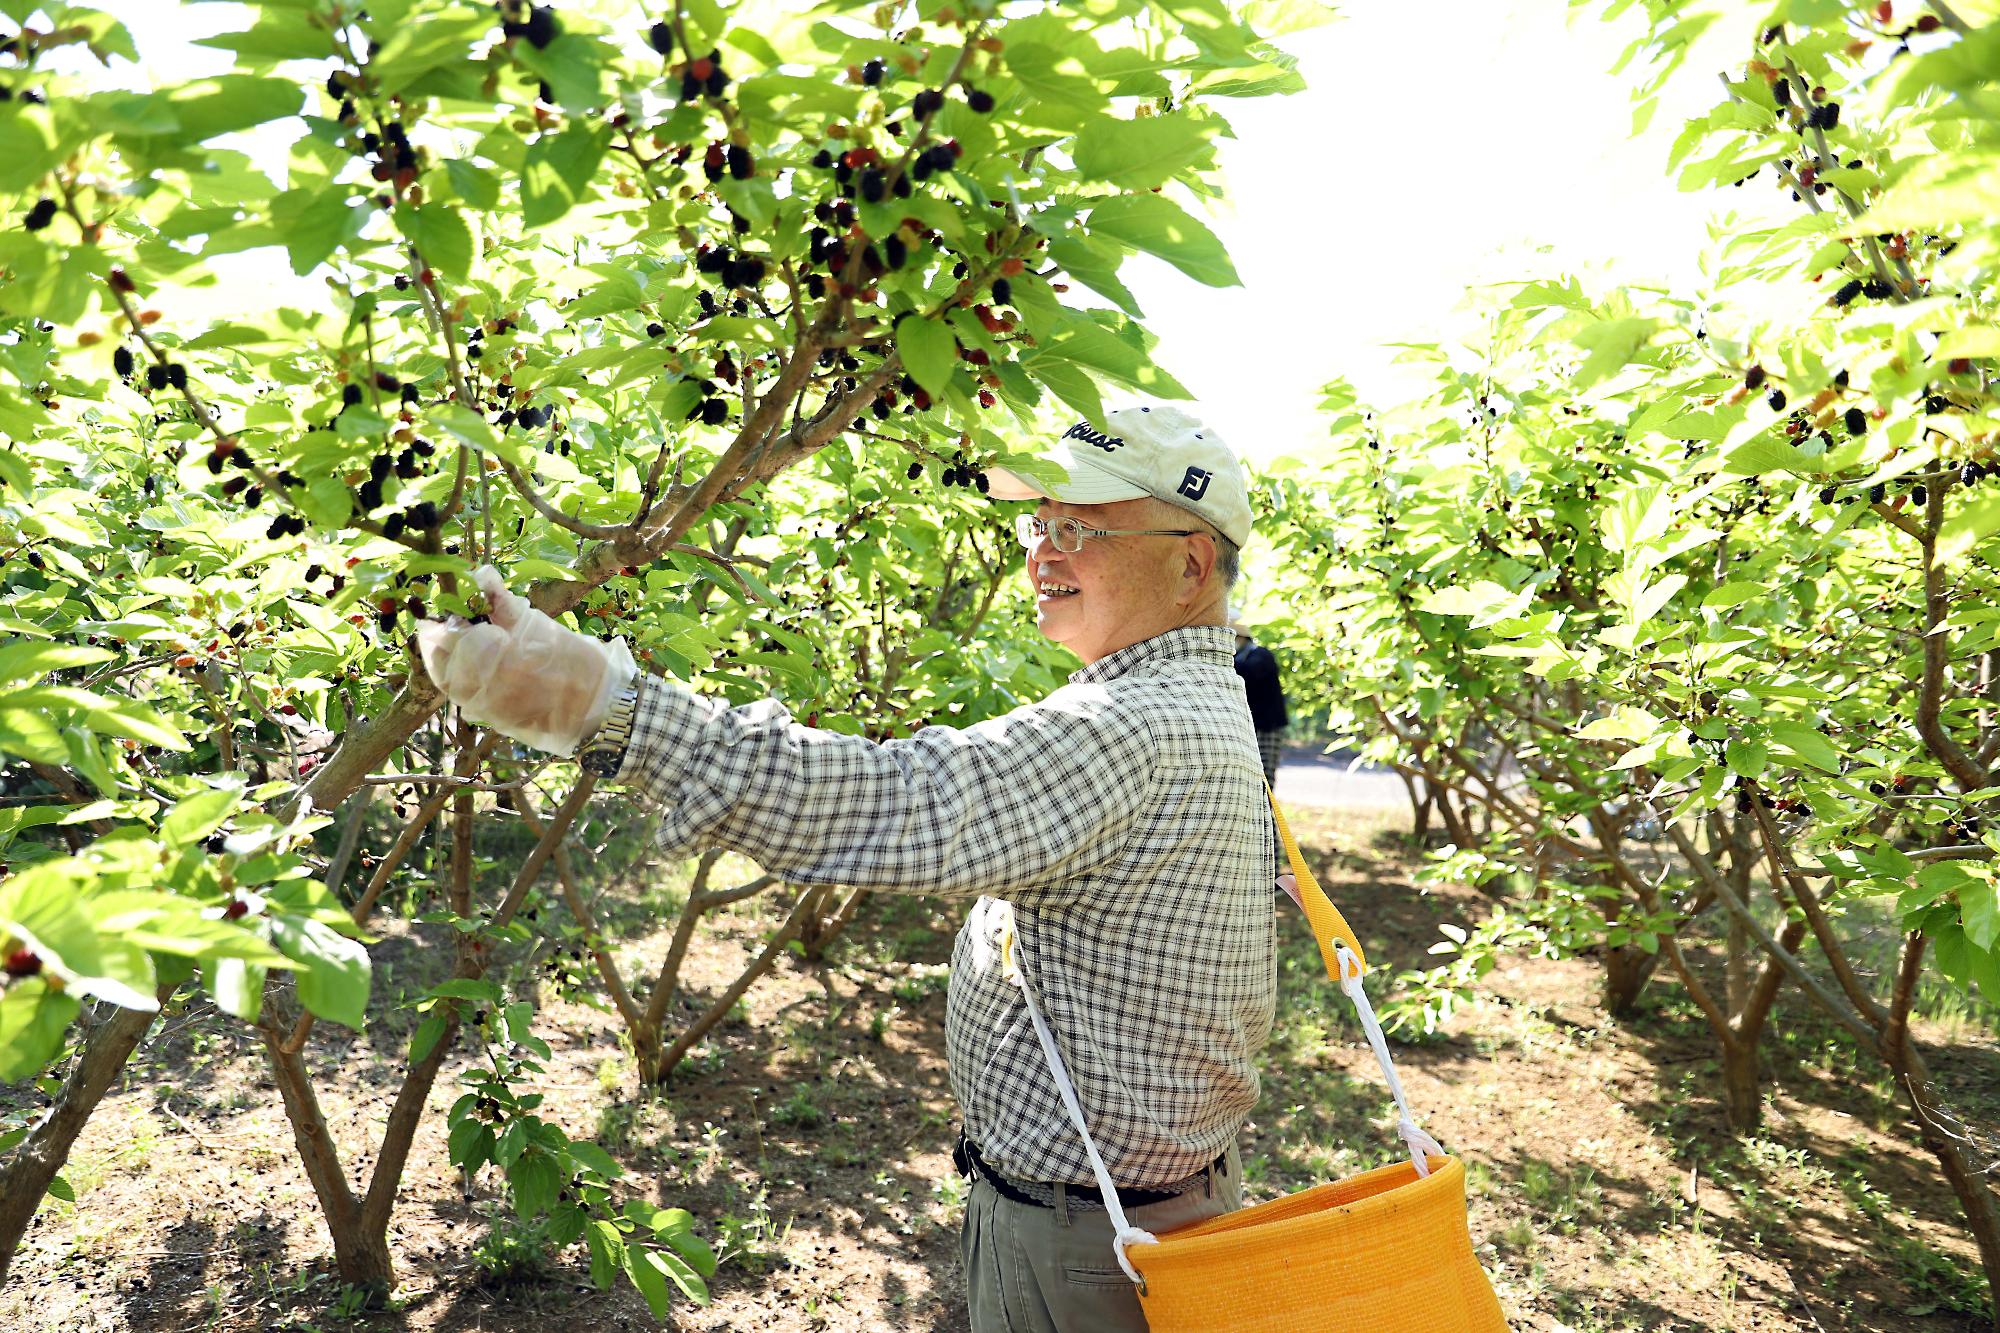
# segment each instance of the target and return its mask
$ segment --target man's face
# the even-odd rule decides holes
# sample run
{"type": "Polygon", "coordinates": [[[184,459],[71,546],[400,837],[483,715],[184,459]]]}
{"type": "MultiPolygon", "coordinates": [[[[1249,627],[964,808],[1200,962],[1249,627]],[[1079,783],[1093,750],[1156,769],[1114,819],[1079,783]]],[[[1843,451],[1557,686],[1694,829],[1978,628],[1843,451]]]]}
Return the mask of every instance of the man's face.
{"type": "MultiPolygon", "coordinates": [[[[1086,537],[1080,552],[1059,552],[1046,536],[1028,552],[1027,574],[1036,598],[1038,629],[1048,638],[1069,648],[1086,663],[1191,621],[1195,591],[1188,583],[1189,547],[1211,545],[1198,539],[1166,536],[1086,537]]],[[[1035,512],[1042,517],[1073,516],[1094,529],[1194,528],[1192,517],[1152,499],[1142,499],[1084,506],[1045,499],[1035,512]]]]}

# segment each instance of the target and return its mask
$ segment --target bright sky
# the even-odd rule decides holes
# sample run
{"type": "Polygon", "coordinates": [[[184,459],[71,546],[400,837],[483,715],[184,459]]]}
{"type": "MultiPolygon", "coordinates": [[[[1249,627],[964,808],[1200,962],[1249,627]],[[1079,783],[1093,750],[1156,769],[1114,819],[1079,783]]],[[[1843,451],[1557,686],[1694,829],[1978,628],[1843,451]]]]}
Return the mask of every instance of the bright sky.
{"type": "MultiPolygon", "coordinates": [[[[1296,96],[1220,102],[1238,137],[1223,142],[1222,161],[1233,197],[1212,223],[1232,254],[1244,285],[1212,290],[1143,255],[1129,259],[1124,274],[1158,335],[1160,361],[1196,394],[1201,414],[1253,462],[1316,449],[1322,436],[1313,414],[1321,384],[1336,374],[1353,379],[1365,399],[1387,404],[1424,389],[1425,376],[1397,360],[1390,342],[1435,339],[1462,325],[1461,301],[1471,285],[1567,271],[1609,272],[1627,280],[1692,283],[1710,212],[1720,203],[1760,208],[1768,191],[1677,193],[1663,169],[1668,146],[1684,119],[1708,108],[1720,90],[1707,74],[1742,51],[1698,51],[1668,90],[1647,134],[1631,138],[1630,73],[1607,73],[1638,25],[1600,23],[1593,8],[1572,19],[1564,0],[1343,0],[1338,22],[1282,39],[1298,55],[1309,90],[1296,96]]],[[[227,54],[185,44],[194,37],[247,25],[249,12],[238,5],[95,0],[129,24],[140,48],[178,79],[226,69],[227,54]]],[[[324,288],[294,281],[275,250],[219,260],[225,281],[208,294],[218,302],[243,289],[230,270],[245,270],[276,299],[315,302],[324,288]]]]}
{"type": "Polygon", "coordinates": [[[1425,390],[1429,376],[1397,358],[1391,342],[1434,341],[1463,325],[1462,299],[1471,285],[1565,272],[1611,272],[1626,280],[1692,282],[1706,237],[1705,220],[1718,202],[1759,207],[1749,187],[1719,202],[1714,191],[1679,194],[1664,170],[1668,149],[1685,120],[1708,109],[1722,91],[1709,72],[1741,51],[1698,51],[1671,83],[1645,136],[1631,138],[1633,73],[1607,73],[1640,24],[1600,22],[1594,6],[1572,20],[1561,0],[1461,0],[1417,6],[1406,0],[1342,0],[1340,21],[1281,41],[1300,56],[1305,93],[1222,104],[1238,136],[1222,147],[1232,211],[1212,220],[1244,280],[1241,288],[1209,289],[1144,255],[1129,262],[1124,273],[1161,341],[1156,356],[1198,397],[1204,417],[1252,461],[1313,451],[1324,436],[1313,415],[1321,384],[1337,374],[1351,379],[1365,401],[1389,404],[1425,390]]]}

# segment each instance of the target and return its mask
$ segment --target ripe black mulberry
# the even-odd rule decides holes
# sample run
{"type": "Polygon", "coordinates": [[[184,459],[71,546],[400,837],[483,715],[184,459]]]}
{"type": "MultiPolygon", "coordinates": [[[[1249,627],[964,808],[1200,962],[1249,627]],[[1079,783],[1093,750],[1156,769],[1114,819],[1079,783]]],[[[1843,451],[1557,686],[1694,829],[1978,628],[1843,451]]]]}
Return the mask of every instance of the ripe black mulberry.
{"type": "Polygon", "coordinates": [[[538,5],[533,7],[522,33],[536,49],[546,48],[561,32],[560,26],[550,5],[538,5]]]}

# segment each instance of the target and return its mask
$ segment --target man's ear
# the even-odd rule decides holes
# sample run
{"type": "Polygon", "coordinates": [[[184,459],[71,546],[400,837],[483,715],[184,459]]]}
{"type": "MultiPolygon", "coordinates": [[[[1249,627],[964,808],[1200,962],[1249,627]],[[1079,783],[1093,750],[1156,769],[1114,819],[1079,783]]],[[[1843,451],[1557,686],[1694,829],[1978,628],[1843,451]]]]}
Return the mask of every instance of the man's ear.
{"type": "Polygon", "coordinates": [[[1183,571],[1183,592],[1179,600],[1184,604],[1192,604],[1209,586],[1216,570],[1218,551],[1215,541],[1205,533],[1196,533],[1198,540],[1192,541],[1185,551],[1183,571]]]}

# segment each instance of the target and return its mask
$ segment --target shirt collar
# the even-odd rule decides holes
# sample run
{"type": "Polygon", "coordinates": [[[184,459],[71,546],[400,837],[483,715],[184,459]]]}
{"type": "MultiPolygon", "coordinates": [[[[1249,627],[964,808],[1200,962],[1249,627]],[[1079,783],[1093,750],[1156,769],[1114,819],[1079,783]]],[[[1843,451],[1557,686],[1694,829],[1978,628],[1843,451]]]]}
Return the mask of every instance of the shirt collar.
{"type": "Polygon", "coordinates": [[[1069,679],[1071,684],[1096,684],[1127,674],[1142,664],[1159,661],[1195,659],[1223,664],[1232,661],[1233,633],[1226,625],[1200,625],[1173,629],[1126,647],[1072,673],[1069,679]]]}

